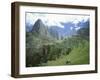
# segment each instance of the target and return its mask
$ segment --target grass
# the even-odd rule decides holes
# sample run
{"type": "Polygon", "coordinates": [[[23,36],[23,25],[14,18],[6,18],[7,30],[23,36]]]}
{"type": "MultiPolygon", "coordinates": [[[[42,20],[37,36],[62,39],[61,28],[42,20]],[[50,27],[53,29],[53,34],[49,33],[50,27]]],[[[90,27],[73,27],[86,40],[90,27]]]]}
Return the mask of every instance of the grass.
{"type": "Polygon", "coordinates": [[[69,55],[62,55],[58,58],[55,60],[49,61],[46,63],[44,63],[41,65],[46,66],[52,66],[65,65],[76,65],[80,64],[78,65],[83,64],[89,64],[89,46],[88,42],[83,43],[85,44],[81,44],[77,47],[73,48],[71,52],[70,51],[69,55]]]}

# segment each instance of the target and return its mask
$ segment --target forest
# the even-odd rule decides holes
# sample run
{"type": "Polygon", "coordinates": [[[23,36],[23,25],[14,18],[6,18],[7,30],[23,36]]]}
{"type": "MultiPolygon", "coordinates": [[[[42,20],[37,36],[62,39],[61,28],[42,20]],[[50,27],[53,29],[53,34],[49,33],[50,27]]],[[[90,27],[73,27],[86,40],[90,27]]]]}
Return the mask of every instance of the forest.
{"type": "MultiPolygon", "coordinates": [[[[77,31],[76,33],[72,34],[69,36],[65,37],[61,36],[60,40],[58,37],[60,36],[61,35],[57,35],[57,33],[55,33],[52,30],[50,33],[50,29],[48,32],[47,29],[39,19],[38,22],[33,26],[36,26],[32,31],[28,32],[26,32],[26,67],[44,66],[53,66],[70,65],[76,65],[89,64],[89,21],[88,24],[78,30],[77,31]],[[57,39],[56,37],[55,39],[55,34],[57,37],[57,39]],[[53,36],[50,35],[52,34],[53,36]]],[[[88,22],[83,23],[85,24],[88,22]]],[[[57,32],[56,29],[55,31],[57,32]]]]}

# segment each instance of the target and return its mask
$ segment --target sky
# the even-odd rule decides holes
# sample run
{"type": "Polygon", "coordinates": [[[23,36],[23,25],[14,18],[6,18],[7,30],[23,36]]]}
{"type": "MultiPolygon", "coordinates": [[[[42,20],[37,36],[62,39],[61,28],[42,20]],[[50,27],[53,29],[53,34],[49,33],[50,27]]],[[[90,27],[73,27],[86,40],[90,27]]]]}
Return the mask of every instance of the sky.
{"type": "MultiPolygon", "coordinates": [[[[37,13],[33,13],[27,12],[26,15],[26,23],[31,24],[29,25],[34,25],[35,22],[39,19],[41,19],[43,23],[49,27],[54,26],[58,26],[62,28],[64,28],[64,25],[61,24],[61,22],[65,23],[70,22],[74,22],[72,23],[76,24],[81,21],[83,20],[84,22],[88,20],[89,18],[89,16],[83,15],[79,15],[65,14],[67,15],[63,14],[49,14],[37,13]]],[[[80,27],[76,28],[79,29],[79,28],[80,27]]],[[[71,27],[71,29],[72,29],[72,28],[71,27]]]]}

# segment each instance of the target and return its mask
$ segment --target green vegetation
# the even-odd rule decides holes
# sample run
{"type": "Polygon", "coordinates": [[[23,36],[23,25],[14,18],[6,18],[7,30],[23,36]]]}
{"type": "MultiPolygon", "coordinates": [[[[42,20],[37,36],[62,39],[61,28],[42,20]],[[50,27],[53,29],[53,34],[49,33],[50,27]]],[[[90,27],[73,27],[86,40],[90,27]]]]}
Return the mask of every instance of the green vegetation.
{"type": "MultiPolygon", "coordinates": [[[[84,40],[81,41],[79,44],[77,43],[78,45],[74,46],[71,51],[68,53],[68,50],[66,52],[64,52],[65,54],[61,54],[59,58],[56,58],[56,60],[49,61],[47,63],[44,63],[42,64],[44,66],[45,64],[46,66],[54,66],[55,65],[56,66],[56,65],[69,65],[70,64],[70,65],[76,65],[76,64],[89,64],[89,44],[88,41],[84,40]]],[[[66,41],[67,42],[67,41],[66,41]]],[[[64,51],[64,50],[63,50],[64,51]]]]}
{"type": "Polygon", "coordinates": [[[77,35],[76,35],[69,37],[65,38],[62,40],[55,40],[51,39],[46,36],[45,37],[41,36],[33,35],[33,33],[29,32],[26,33],[26,67],[41,66],[49,66],[66,65],[72,65],[85,64],[89,64],[89,29],[87,28],[83,28],[78,31],[77,35]]]}

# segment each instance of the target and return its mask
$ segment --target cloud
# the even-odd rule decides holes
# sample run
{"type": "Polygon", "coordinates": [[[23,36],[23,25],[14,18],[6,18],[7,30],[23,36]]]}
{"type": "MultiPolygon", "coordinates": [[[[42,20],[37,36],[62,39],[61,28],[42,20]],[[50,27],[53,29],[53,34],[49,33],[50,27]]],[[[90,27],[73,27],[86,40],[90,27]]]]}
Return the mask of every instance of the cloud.
{"type": "Polygon", "coordinates": [[[76,31],[80,29],[80,27],[76,27],[75,29],[76,31]]]}
{"type": "MultiPolygon", "coordinates": [[[[64,28],[64,25],[61,24],[61,22],[65,23],[69,22],[73,22],[75,24],[79,23],[78,22],[83,20],[83,18],[85,22],[88,18],[89,20],[89,16],[79,15],[68,15],[54,14],[49,14],[35,13],[26,13],[26,23],[28,23],[32,25],[34,25],[34,23],[38,20],[36,19],[41,19],[45,25],[49,26],[49,27],[53,26],[57,26],[63,28],[64,28]]],[[[78,28],[77,27],[77,29],[78,29],[78,28]]]]}

